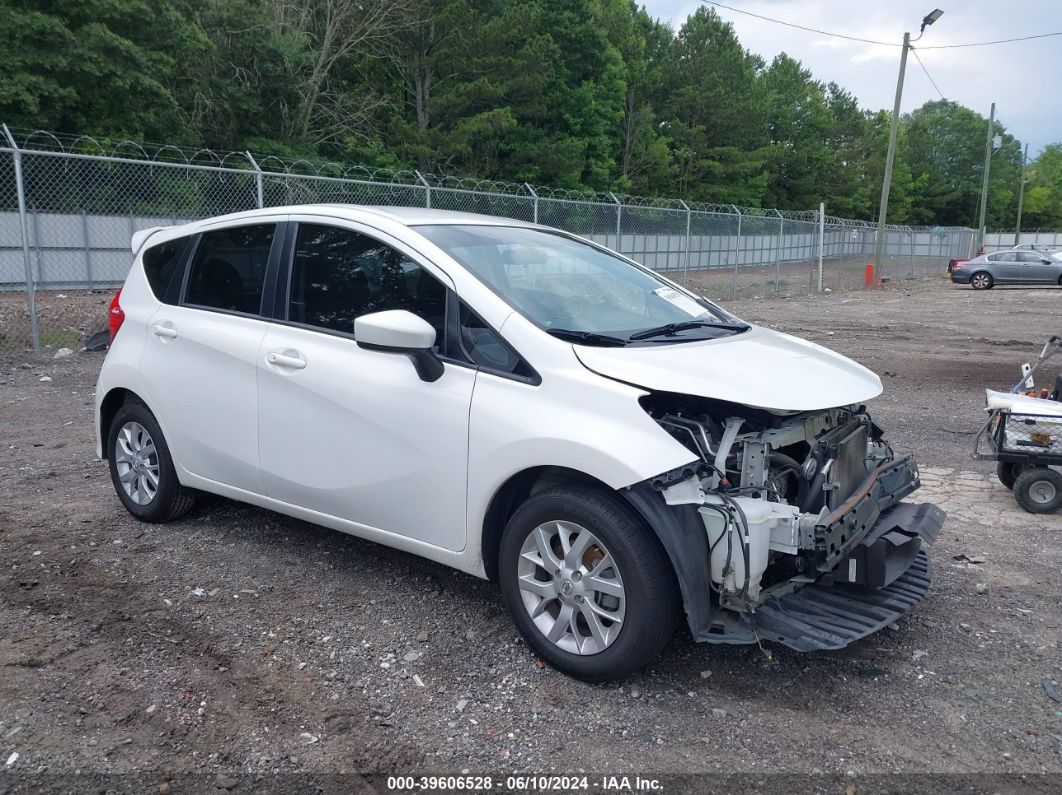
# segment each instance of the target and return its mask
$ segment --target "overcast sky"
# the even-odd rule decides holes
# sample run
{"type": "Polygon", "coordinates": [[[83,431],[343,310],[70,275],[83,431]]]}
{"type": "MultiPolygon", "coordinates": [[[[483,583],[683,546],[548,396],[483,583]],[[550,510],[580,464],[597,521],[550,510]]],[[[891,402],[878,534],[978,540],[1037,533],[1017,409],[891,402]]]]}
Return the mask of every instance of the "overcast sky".
{"type": "MultiPolygon", "coordinates": [[[[945,15],[927,30],[919,44],[928,46],[993,40],[1062,30],[1062,0],[813,0],[722,0],[729,6],[811,27],[873,40],[902,42],[904,30],[917,37],[922,18],[936,7],[943,9],[945,15]]],[[[1030,160],[1046,144],[1062,140],[1062,36],[1024,42],[972,48],[918,51],[922,61],[944,96],[987,116],[993,101],[997,103],[997,116],[1015,138],[1028,143],[1030,160]]],[[[762,21],[723,8],[714,8],[721,18],[732,23],[743,46],[768,61],[783,51],[804,64],[818,80],[837,83],[855,95],[866,109],[892,109],[901,48],[877,46],[828,37],[762,21]]],[[[939,96],[914,58],[909,56],[901,112],[907,112],[939,96]]],[[[701,4],[696,0],[640,0],[652,16],[670,22],[675,29],[701,4]]]]}

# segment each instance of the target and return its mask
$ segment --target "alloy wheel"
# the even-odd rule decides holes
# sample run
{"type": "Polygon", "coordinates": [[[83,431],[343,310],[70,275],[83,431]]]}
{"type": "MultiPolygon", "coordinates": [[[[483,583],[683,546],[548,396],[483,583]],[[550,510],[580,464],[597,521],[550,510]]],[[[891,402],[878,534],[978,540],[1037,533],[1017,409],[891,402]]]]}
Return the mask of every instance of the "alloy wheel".
{"type": "Polygon", "coordinates": [[[522,602],[534,624],[546,639],[562,650],[579,655],[597,654],[610,646],[622,631],[626,602],[622,578],[615,560],[597,536],[584,527],[570,521],[551,521],[539,525],[528,534],[521,548],[517,574],[522,602]]]}
{"type": "Polygon", "coordinates": [[[127,496],[138,505],[147,505],[155,499],[159,486],[159,458],[154,442],[146,428],[138,422],[131,421],[124,424],[119,431],[115,445],[115,463],[120,483],[127,496]]]}
{"type": "Polygon", "coordinates": [[[974,275],[971,280],[973,286],[977,289],[988,289],[991,285],[991,278],[988,274],[980,273],[974,275]]]}

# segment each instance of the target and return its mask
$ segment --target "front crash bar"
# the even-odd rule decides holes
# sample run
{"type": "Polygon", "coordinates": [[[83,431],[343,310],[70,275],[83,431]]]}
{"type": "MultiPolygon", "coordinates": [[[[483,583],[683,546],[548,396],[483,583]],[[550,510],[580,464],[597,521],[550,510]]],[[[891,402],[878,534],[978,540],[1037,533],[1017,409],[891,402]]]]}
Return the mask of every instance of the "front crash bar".
{"type": "Polygon", "coordinates": [[[817,523],[814,529],[815,541],[814,565],[819,572],[829,572],[857,546],[862,542],[875,526],[882,512],[893,506],[921,486],[917,465],[911,455],[889,462],[884,462],[874,469],[845,502],[817,523]]]}

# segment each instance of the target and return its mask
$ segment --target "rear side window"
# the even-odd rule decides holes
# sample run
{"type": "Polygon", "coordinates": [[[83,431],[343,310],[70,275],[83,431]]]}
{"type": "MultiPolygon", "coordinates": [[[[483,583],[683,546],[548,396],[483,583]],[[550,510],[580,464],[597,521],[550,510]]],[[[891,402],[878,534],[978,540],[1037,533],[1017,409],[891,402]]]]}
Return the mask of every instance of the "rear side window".
{"type": "Polygon", "coordinates": [[[212,231],[203,234],[190,266],[184,304],[251,314],[259,314],[270,249],[276,230],[276,224],[260,224],[212,231]]]}
{"type": "Polygon", "coordinates": [[[145,250],[142,260],[145,274],[150,287],[155,297],[163,303],[174,303],[173,296],[170,289],[190,238],[181,238],[157,245],[145,250]]]}
{"type": "Polygon", "coordinates": [[[354,319],[362,315],[386,310],[405,309],[421,317],[435,327],[437,344],[442,341],[445,316],[446,290],[443,284],[399,251],[370,237],[348,229],[314,224],[299,224],[290,285],[289,321],[352,334],[354,330],[354,319]]]}

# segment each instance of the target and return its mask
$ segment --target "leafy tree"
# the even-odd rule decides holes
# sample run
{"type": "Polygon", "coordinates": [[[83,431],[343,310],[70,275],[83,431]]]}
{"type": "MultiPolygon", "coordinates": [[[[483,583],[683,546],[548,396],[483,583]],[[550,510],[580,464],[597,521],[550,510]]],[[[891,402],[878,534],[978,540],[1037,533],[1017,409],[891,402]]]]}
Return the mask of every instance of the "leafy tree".
{"type": "Polygon", "coordinates": [[[867,170],[867,163],[870,155],[868,137],[869,126],[867,117],[859,107],[855,97],[833,82],[825,86],[825,99],[829,113],[830,121],[824,143],[830,153],[830,167],[820,188],[820,200],[828,204],[828,213],[844,217],[864,219],[870,217],[870,209],[874,203],[870,198],[871,191],[880,185],[871,185],[867,170]]]}
{"type": "Polygon", "coordinates": [[[823,189],[833,169],[835,156],[826,143],[831,130],[831,113],[822,87],[801,64],[783,53],[776,57],[762,78],[767,104],[767,130],[769,138],[769,152],[766,165],[768,180],[765,201],[768,206],[786,209],[812,207],[823,197],[823,189]]]}
{"type": "MultiPolygon", "coordinates": [[[[0,6],[0,119],[13,126],[317,158],[576,188],[668,196],[708,202],[812,209],[823,199],[833,214],[870,219],[877,215],[888,137],[889,113],[864,111],[842,86],[818,82],[799,62],[782,53],[769,64],[743,48],[732,27],[709,8],[699,7],[675,32],[631,0],[5,0],[0,6]]],[[[930,102],[901,119],[888,218],[892,222],[970,225],[976,222],[987,120],[952,102],[930,102]]],[[[1062,145],[1055,144],[1035,159],[1025,200],[1025,225],[1062,224],[1062,145]]],[[[993,156],[987,222],[994,227],[1013,225],[1020,175],[1020,144],[997,122],[1003,145],[993,156]]]]}
{"type": "Polygon", "coordinates": [[[730,23],[723,22],[713,10],[701,7],[691,14],[677,34],[672,67],[667,78],[672,87],[667,110],[670,119],[666,125],[673,142],[677,178],[675,186],[679,194],[703,201],[755,205],[761,201],[765,192],[768,176],[764,169],[768,157],[766,128],[767,110],[765,93],[759,76],[764,64],[761,59],[743,49],[730,23]]]}
{"type": "MultiPolygon", "coordinates": [[[[866,177],[861,194],[869,209],[867,220],[878,220],[882,186],[884,178],[891,121],[891,113],[885,110],[867,114],[866,153],[863,167],[866,177]]],[[[888,224],[919,223],[911,218],[914,196],[920,192],[915,183],[908,162],[908,136],[905,127],[901,123],[898,132],[886,220],[888,224]]]]}
{"type": "Polygon", "coordinates": [[[1031,180],[1026,188],[1024,199],[1022,222],[1023,228],[1041,228],[1058,229],[1062,228],[1062,143],[1054,143],[1045,147],[1026,169],[1026,178],[1031,180]]]}
{"type": "Polygon", "coordinates": [[[0,114],[9,125],[66,132],[180,141],[194,137],[174,93],[181,59],[198,57],[206,45],[201,33],[189,22],[189,5],[181,0],[7,0],[0,9],[0,37],[6,43],[0,61],[0,114]]]}
{"type": "MultiPolygon", "coordinates": [[[[979,114],[954,102],[941,100],[927,103],[910,114],[904,125],[908,142],[906,158],[915,180],[917,198],[911,208],[911,222],[918,224],[976,225],[981,188],[987,120],[979,114]]],[[[1010,206],[1012,196],[1016,202],[1017,172],[1020,167],[1020,146],[997,122],[996,131],[1003,135],[1003,147],[992,156],[987,224],[996,227],[1015,212],[1010,206]]]]}

